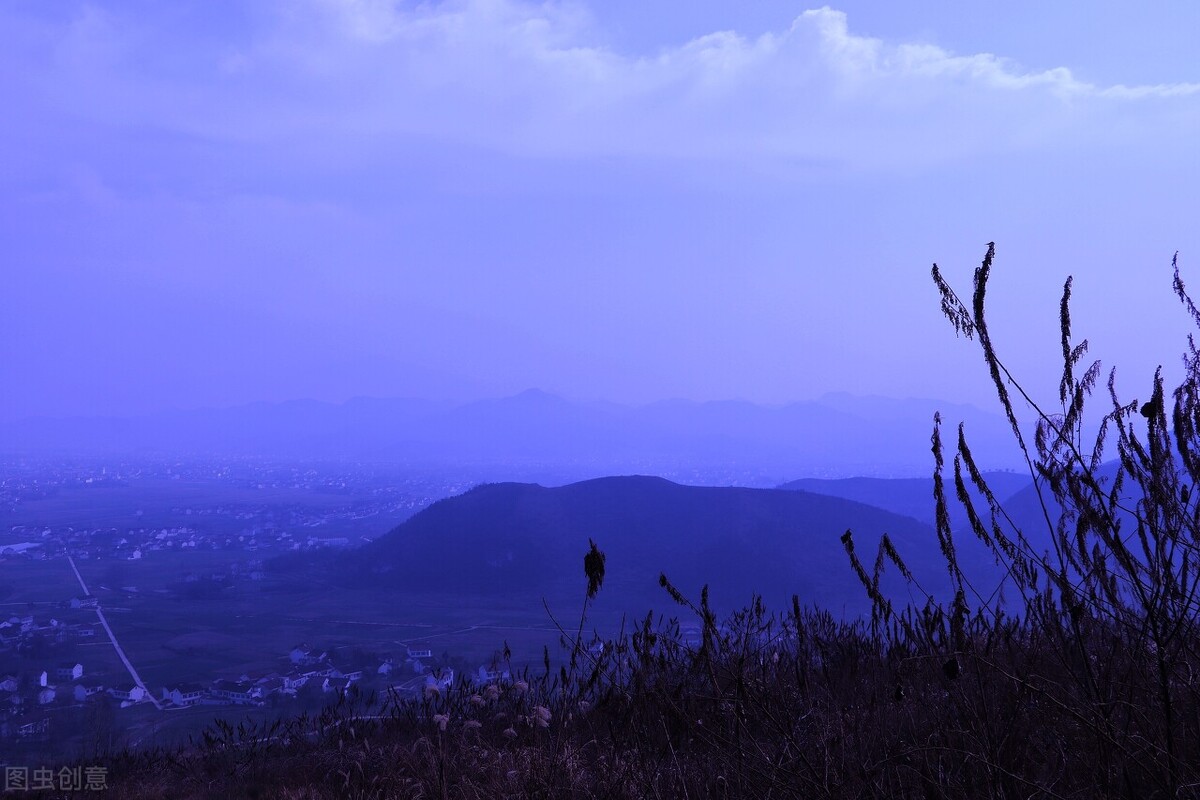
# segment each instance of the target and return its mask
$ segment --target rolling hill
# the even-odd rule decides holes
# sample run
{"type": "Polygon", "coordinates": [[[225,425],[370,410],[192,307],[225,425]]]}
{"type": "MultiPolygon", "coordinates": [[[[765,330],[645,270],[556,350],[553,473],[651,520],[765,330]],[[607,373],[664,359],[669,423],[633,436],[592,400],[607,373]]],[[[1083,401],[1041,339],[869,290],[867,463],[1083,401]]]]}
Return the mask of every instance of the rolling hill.
{"type": "MultiPolygon", "coordinates": [[[[708,583],[717,608],[741,607],[757,592],[777,608],[796,593],[802,602],[853,615],[868,609],[862,588],[852,574],[840,537],[852,528],[861,555],[870,565],[881,533],[888,532],[926,588],[944,591],[947,583],[932,529],[919,521],[847,499],[801,491],[683,486],[660,478],[634,476],[595,479],[556,488],[510,483],[484,485],[433,505],[350,557],[351,574],[376,586],[485,595],[530,592],[565,602],[578,602],[584,587],[582,559],[591,538],[607,555],[607,577],[599,602],[612,609],[644,612],[648,604],[661,608],[667,601],[657,582],[661,570],[689,597],[698,597],[701,586],[708,583]]],[[[908,594],[901,580],[892,579],[888,590],[908,594]]]]}

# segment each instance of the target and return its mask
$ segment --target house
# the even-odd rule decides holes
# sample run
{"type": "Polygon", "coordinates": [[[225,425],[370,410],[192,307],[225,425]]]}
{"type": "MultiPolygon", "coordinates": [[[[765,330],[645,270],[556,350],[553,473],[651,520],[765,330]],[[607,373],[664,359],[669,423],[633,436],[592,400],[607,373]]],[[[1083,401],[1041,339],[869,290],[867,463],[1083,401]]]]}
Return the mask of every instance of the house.
{"type": "Polygon", "coordinates": [[[386,676],[396,669],[396,665],[393,659],[389,657],[383,660],[380,665],[376,670],[377,674],[386,676]]]}
{"type": "Polygon", "coordinates": [[[408,651],[408,657],[411,659],[432,659],[432,651],[429,649],[424,649],[418,650],[410,648],[408,651]]]}
{"type": "Polygon", "coordinates": [[[22,737],[28,737],[44,735],[48,733],[49,727],[49,718],[44,718],[34,722],[28,722],[18,727],[18,735],[22,737]]]}
{"type": "Polygon", "coordinates": [[[332,667],[325,666],[323,667],[315,667],[300,671],[299,674],[307,679],[330,677],[334,671],[332,667]]]}
{"type": "Polygon", "coordinates": [[[181,707],[187,707],[198,704],[204,699],[205,688],[198,684],[184,683],[171,687],[163,687],[161,699],[181,707]]]}
{"type": "Polygon", "coordinates": [[[225,680],[216,680],[210,686],[208,694],[211,699],[220,702],[231,703],[237,705],[261,704],[263,695],[261,688],[244,683],[225,680]]]}
{"type": "Polygon", "coordinates": [[[89,594],[87,595],[73,597],[70,602],[71,608],[76,609],[93,609],[98,608],[98,598],[94,595],[89,594]]]}
{"type": "Polygon", "coordinates": [[[351,667],[340,668],[333,665],[329,671],[329,677],[337,679],[344,679],[348,682],[352,682],[361,680],[363,673],[363,669],[351,667]]]}
{"type": "Polygon", "coordinates": [[[306,675],[302,674],[298,672],[294,672],[282,678],[283,687],[283,691],[290,694],[294,694],[299,689],[303,687],[310,678],[306,675]]]}
{"type": "Polygon", "coordinates": [[[425,676],[425,685],[426,689],[435,688],[440,691],[446,691],[450,689],[453,683],[454,677],[454,670],[448,667],[444,667],[425,676]]]}
{"type": "Polygon", "coordinates": [[[67,664],[59,665],[55,671],[55,676],[58,681],[75,681],[81,679],[83,675],[83,667],[81,663],[67,664]]]}
{"type": "Polygon", "coordinates": [[[18,678],[14,675],[8,674],[0,682],[0,690],[11,692],[15,692],[19,685],[18,678]]]}
{"type": "Polygon", "coordinates": [[[52,618],[47,625],[37,627],[36,630],[40,632],[50,640],[57,643],[65,642],[69,634],[69,630],[67,626],[52,618]]]}
{"type": "Polygon", "coordinates": [[[39,705],[46,705],[54,702],[57,694],[55,687],[51,686],[40,689],[37,695],[37,701],[39,705]]]}
{"type": "Polygon", "coordinates": [[[107,689],[107,693],[112,697],[123,702],[128,702],[133,703],[140,702],[145,696],[145,690],[139,686],[130,684],[126,684],[119,687],[112,687],[107,689]]]}
{"type": "Polygon", "coordinates": [[[104,692],[105,687],[100,684],[89,684],[77,683],[73,688],[73,693],[75,701],[79,703],[83,703],[90,697],[104,692]]]}
{"type": "Polygon", "coordinates": [[[476,685],[484,685],[499,682],[507,682],[511,680],[510,671],[506,668],[502,668],[494,663],[490,665],[481,665],[474,676],[476,685]]]}
{"type": "Polygon", "coordinates": [[[307,645],[302,643],[291,650],[289,656],[291,663],[299,665],[309,665],[319,663],[325,660],[328,655],[324,652],[319,652],[314,650],[307,645]]]}

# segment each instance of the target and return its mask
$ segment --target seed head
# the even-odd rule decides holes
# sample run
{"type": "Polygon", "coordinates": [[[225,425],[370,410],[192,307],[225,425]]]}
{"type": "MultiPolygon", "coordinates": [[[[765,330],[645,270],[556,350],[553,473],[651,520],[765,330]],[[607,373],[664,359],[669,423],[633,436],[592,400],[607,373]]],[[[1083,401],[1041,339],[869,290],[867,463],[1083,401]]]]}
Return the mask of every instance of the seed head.
{"type": "Polygon", "coordinates": [[[588,581],[587,596],[591,600],[598,592],[604,579],[606,555],[598,549],[594,541],[589,538],[590,549],[584,558],[584,570],[588,581]]]}

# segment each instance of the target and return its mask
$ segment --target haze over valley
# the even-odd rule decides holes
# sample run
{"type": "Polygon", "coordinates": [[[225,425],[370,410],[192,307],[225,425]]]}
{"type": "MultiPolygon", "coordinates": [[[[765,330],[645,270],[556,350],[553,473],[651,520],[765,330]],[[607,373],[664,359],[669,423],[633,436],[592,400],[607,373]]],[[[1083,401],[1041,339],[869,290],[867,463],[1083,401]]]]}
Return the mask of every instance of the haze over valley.
{"type": "Polygon", "coordinates": [[[743,401],[707,402],[668,400],[637,406],[595,401],[573,401],[535,389],[512,396],[464,403],[419,399],[355,399],[340,404],[306,401],[118,417],[31,418],[0,424],[5,452],[35,458],[165,458],[226,457],[306,461],[343,461],[477,470],[476,478],[515,479],[527,473],[552,482],[611,474],[651,473],[688,483],[770,486],[797,477],[910,476],[929,474],[927,447],[935,411],[964,424],[982,461],[996,467],[1016,467],[1007,422],[998,414],[929,399],[893,399],[829,393],[815,400],[771,407],[743,401]]]}

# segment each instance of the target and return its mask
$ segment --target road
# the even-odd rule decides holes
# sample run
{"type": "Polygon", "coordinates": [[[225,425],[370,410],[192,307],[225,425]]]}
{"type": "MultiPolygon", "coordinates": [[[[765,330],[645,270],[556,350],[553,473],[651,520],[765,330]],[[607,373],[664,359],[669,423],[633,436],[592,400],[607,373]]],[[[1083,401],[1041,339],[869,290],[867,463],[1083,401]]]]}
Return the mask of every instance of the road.
{"type": "MultiPolygon", "coordinates": [[[[116,638],[102,610],[98,605],[95,610],[98,618],[105,630],[116,652],[126,668],[135,685],[142,689],[147,699],[159,710],[163,710],[161,703],[146,686],[116,638]]],[[[67,557],[71,567],[75,574],[85,596],[91,594],[72,557],[68,555],[67,557]]]]}

